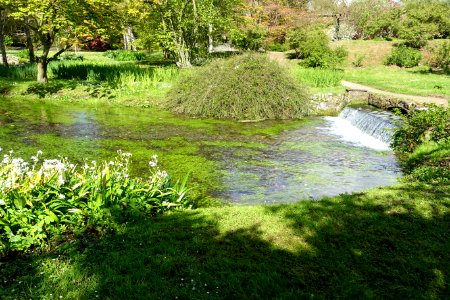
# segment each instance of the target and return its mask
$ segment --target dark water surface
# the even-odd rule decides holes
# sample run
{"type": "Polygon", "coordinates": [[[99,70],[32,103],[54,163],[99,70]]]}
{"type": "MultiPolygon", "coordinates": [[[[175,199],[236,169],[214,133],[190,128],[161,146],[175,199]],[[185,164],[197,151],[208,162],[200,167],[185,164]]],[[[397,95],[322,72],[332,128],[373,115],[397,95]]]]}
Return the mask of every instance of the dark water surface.
{"type": "MultiPolygon", "coordinates": [[[[82,107],[68,103],[60,104],[51,104],[43,102],[19,102],[0,98],[0,147],[6,150],[14,150],[17,156],[27,158],[41,150],[48,159],[63,156],[80,163],[84,160],[110,160],[118,149],[133,153],[133,173],[145,177],[151,154],[158,154],[162,167],[176,178],[181,178],[189,173],[193,197],[212,197],[242,204],[293,202],[305,199],[316,199],[322,196],[331,196],[346,192],[360,191],[368,188],[393,184],[401,174],[395,158],[391,151],[381,151],[360,145],[339,135],[339,130],[348,130],[336,127],[336,120],[328,118],[312,118],[307,120],[292,122],[285,121],[273,122],[245,123],[211,120],[198,120],[178,117],[158,109],[97,106],[82,107]]],[[[359,135],[351,134],[358,140],[359,135]]]]}

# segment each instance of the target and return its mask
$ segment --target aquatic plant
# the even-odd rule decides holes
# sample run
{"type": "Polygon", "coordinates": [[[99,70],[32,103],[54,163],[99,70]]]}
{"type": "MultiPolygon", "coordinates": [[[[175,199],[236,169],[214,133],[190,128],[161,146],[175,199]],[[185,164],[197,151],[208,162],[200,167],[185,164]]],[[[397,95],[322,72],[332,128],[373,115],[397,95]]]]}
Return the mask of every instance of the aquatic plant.
{"type": "Polygon", "coordinates": [[[70,163],[66,158],[42,160],[40,151],[28,161],[14,157],[12,151],[4,155],[0,165],[0,253],[15,250],[25,250],[33,247],[42,247],[54,238],[68,233],[96,232],[100,233],[112,228],[117,221],[126,218],[130,214],[157,215],[172,209],[190,206],[186,194],[186,181],[173,183],[166,172],[159,168],[157,159],[154,155],[149,163],[150,175],[147,179],[129,177],[130,153],[119,152],[116,158],[108,162],[97,163],[96,161],[86,162],[81,166],[70,163]]]}
{"type": "Polygon", "coordinates": [[[166,106],[174,112],[196,116],[213,118],[245,120],[278,119],[291,119],[300,118],[309,113],[310,109],[310,101],[306,91],[288,72],[276,62],[269,59],[265,54],[246,54],[226,59],[219,59],[205,66],[185,74],[173,87],[168,96],[166,106]]]}

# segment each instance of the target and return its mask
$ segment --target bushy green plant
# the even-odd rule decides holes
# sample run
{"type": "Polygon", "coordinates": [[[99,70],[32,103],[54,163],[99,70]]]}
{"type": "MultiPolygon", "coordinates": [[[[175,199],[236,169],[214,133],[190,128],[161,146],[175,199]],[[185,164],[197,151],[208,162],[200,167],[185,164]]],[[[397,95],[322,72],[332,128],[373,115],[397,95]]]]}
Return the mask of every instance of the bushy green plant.
{"type": "Polygon", "coordinates": [[[385,61],[385,65],[395,65],[408,68],[417,66],[422,58],[422,55],[420,51],[403,45],[394,48],[385,61]]]}
{"type": "Polygon", "coordinates": [[[430,51],[431,55],[427,62],[430,67],[444,70],[446,72],[450,72],[450,42],[444,42],[434,47],[430,48],[430,51]]]}
{"type": "Polygon", "coordinates": [[[408,174],[408,178],[421,181],[435,183],[450,182],[450,109],[433,105],[426,110],[417,111],[410,115],[403,116],[403,123],[394,133],[393,138],[392,147],[401,156],[405,173],[408,174]]]}
{"type": "Polygon", "coordinates": [[[264,47],[264,42],[267,32],[263,27],[252,27],[254,28],[249,28],[245,30],[239,28],[231,30],[230,34],[233,45],[241,49],[248,50],[257,51],[264,47]]]}
{"type": "Polygon", "coordinates": [[[402,126],[394,132],[392,146],[396,151],[410,153],[414,151],[417,146],[425,142],[440,142],[450,138],[450,110],[444,107],[432,105],[425,110],[416,111],[412,114],[403,116],[402,126]]]}
{"type": "Polygon", "coordinates": [[[25,49],[20,51],[16,53],[15,52],[15,56],[16,56],[23,59],[29,59],[29,53],[28,49],[25,49]]]}
{"type": "Polygon", "coordinates": [[[31,158],[30,162],[14,157],[11,152],[4,155],[0,165],[0,253],[13,250],[26,250],[32,247],[42,247],[53,238],[64,234],[84,232],[88,230],[100,232],[110,229],[117,219],[126,218],[127,214],[138,213],[144,215],[154,215],[163,213],[169,210],[190,205],[186,197],[186,181],[173,183],[165,171],[159,169],[156,156],[149,162],[150,176],[145,179],[130,177],[128,167],[131,154],[121,152],[113,161],[97,163],[93,161],[80,166],[72,164],[66,159],[41,160],[39,156],[41,152],[31,158]]]}
{"type": "Polygon", "coordinates": [[[117,61],[141,61],[147,59],[147,55],[145,53],[137,51],[114,50],[107,50],[104,55],[109,58],[113,59],[117,61]]]}
{"type": "Polygon", "coordinates": [[[306,91],[290,74],[275,61],[270,60],[266,55],[250,53],[226,59],[219,59],[205,66],[184,74],[180,80],[173,87],[169,93],[166,107],[177,113],[186,114],[203,117],[245,120],[278,119],[300,118],[309,112],[310,106],[310,101],[306,91]]]}
{"type": "Polygon", "coordinates": [[[343,61],[347,55],[347,53],[344,48],[340,47],[334,50],[330,48],[328,36],[321,30],[316,28],[307,27],[305,28],[298,28],[290,31],[287,38],[290,49],[294,50],[294,58],[303,59],[302,64],[308,67],[321,67],[323,68],[334,67],[343,61]]]}

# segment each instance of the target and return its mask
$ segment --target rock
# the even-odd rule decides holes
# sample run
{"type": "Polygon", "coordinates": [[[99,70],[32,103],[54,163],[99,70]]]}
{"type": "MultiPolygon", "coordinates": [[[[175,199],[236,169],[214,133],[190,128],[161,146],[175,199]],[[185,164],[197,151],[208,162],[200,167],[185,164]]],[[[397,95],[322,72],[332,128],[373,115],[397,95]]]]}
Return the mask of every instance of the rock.
{"type": "MultiPolygon", "coordinates": [[[[7,61],[9,65],[18,65],[19,63],[19,58],[15,56],[9,55],[11,56],[7,56],[7,61]]],[[[0,64],[3,64],[3,61],[1,55],[0,58],[0,64]]]]}

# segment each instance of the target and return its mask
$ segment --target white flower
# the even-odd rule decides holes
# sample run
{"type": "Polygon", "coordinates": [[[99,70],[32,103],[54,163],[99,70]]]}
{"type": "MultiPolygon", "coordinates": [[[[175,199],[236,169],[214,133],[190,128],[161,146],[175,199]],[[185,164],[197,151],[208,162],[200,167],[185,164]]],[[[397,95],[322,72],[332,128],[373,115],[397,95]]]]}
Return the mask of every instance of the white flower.
{"type": "Polygon", "coordinates": [[[42,155],[43,153],[43,151],[39,150],[37,151],[37,155],[42,155]]]}
{"type": "Polygon", "coordinates": [[[73,164],[71,164],[68,166],[72,169],[76,166],[73,164]]]}
{"type": "Polygon", "coordinates": [[[60,194],[59,197],[59,199],[65,199],[66,198],[64,194],[60,194]]]}
{"type": "Polygon", "coordinates": [[[0,146],[0,151],[2,151],[3,150],[0,146]]]}
{"type": "Polygon", "coordinates": [[[151,167],[156,167],[157,164],[155,164],[157,163],[153,161],[149,161],[150,168],[151,167]]]}
{"type": "Polygon", "coordinates": [[[37,156],[32,156],[31,159],[32,161],[37,162],[39,160],[37,156]]]}
{"type": "MultiPolygon", "coordinates": [[[[2,199],[0,199],[0,205],[6,205],[6,202],[2,199]]],[[[1,149],[1,148],[0,147],[0,149],[1,149]]]]}
{"type": "Polygon", "coordinates": [[[115,163],[112,161],[111,160],[108,164],[112,166],[114,166],[115,163]]]}
{"type": "Polygon", "coordinates": [[[159,157],[155,154],[153,156],[152,154],[152,159],[155,160],[159,157]]]}

